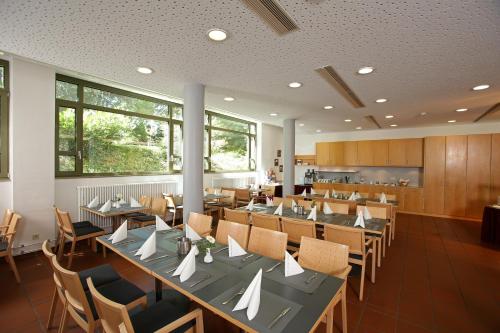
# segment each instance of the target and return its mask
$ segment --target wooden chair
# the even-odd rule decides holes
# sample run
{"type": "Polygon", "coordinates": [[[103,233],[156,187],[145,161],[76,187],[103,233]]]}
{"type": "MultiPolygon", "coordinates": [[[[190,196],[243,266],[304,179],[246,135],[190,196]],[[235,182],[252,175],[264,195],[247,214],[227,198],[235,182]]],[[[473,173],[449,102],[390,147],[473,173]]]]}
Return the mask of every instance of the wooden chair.
{"type": "Polygon", "coordinates": [[[189,218],[188,221],[188,225],[201,236],[204,237],[210,234],[212,230],[212,216],[209,216],[193,212],[190,212],[189,218]]]}
{"type": "Polygon", "coordinates": [[[188,312],[188,309],[182,309],[171,304],[167,301],[162,301],[154,304],[135,314],[129,314],[127,307],[110,299],[101,293],[99,289],[94,286],[91,278],[87,278],[87,283],[98,313],[101,319],[101,323],[106,333],[120,333],[124,332],[128,333],[151,332],[169,332],[179,329],[184,332],[190,332],[203,333],[203,320],[202,311],[198,309],[188,312]]]}
{"type": "Polygon", "coordinates": [[[145,216],[150,209],[151,207],[152,198],[148,196],[142,195],[141,195],[138,201],[140,205],[141,205],[145,208],[144,211],[140,212],[134,212],[126,214],[122,217],[125,219],[129,219],[138,216],[145,216]]]}
{"type": "Polygon", "coordinates": [[[324,196],[327,190],[325,189],[314,189],[315,193],[318,195],[322,195],[324,196]]]}
{"type": "Polygon", "coordinates": [[[221,193],[221,188],[207,187],[209,188],[205,188],[205,190],[207,193],[208,194],[215,194],[217,191],[217,193],[221,193]]]}
{"type": "Polygon", "coordinates": [[[352,200],[333,199],[324,199],[324,202],[335,203],[345,205],[349,206],[348,207],[348,213],[351,214],[355,214],[356,212],[357,202],[352,200]]]}
{"type": "Polygon", "coordinates": [[[335,306],[340,302],[342,311],[342,332],[347,333],[347,311],[346,292],[347,278],[352,266],[348,265],[349,251],[349,247],[345,245],[307,237],[302,237],[298,257],[298,262],[302,267],[340,278],[344,280],[342,287],[334,299],[333,304],[326,317],[327,327],[326,332],[333,332],[333,311],[335,306]]]}
{"type": "MultiPolygon", "coordinates": [[[[81,279],[77,272],[67,270],[60,266],[55,255],[52,258],[52,266],[58,277],[64,290],[68,312],[76,323],[86,332],[93,333],[100,324],[100,320],[98,314],[90,296],[90,294],[86,293],[81,279]]],[[[110,283],[98,287],[100,292],[111,298],[116,302],[122,304],[128,310],[132,309],[140,305],[143,307],[147,307],[147,298],[145,293],[140,289],[126,280],[120,278],[120,280],[110,283]]],[[[60,329],[64,330],[65,322],[62,322],[60,329]]]]}
{"type": "Polygon", "coordinates": [[[236,207],[240,207],[243,206],[248,205],[251,199],[251,191],[250,193],[249,189],[245,189],[237,188],[236,190],[235,188],[235,193],[236,207]]]}
{"type": "Polygon", "coordinates": [[[18,223],[22,218],[20,214],[13,213],[8,226],[6,233],[4,233],[4,238],[0,242],[0,258],[5,257],[11,268],[13,272],[17,282],[20,283],[20,278],[12,253],[12,248],[14,240],[17,230],[18,223]]]}
{"type": "Polygon", "coordinates": [[[299,245],[302,237],[316,238],[316,227],[315,223],[308,221],[301,220],[288,218],[281,218],[281,226],[282,232],[288,234],[288,242],[293,244],[289,244],[287,248],[291,250],[297,251],[298,249],[297,245],[299,245]]]}
{"type": "Polygon", "coordinates": [[[252,226],[254,227],[258,227],[276,231],[281,231],[281,227],[280,218],[277,216],[267,214],[253,213],[251,214],[252,226]]]}
{"type": "Polygon", "coordinates": [[[371,279],[372,283],[375,283],[375,269],[376,261],[375,263],[376,243],[371,239],[366,239],[364,230],[357,228],[333,225],[324,225],[324,240],[349,246],[349,263],[355,264],[361,266],[361,274],[360,283],[359,300],[363,301],[363,296],[366,262],[367,258],[370,254],[372,257],[371,270],[371,279]]]}
{"type": "Polygon", "coordinates": [[[132,217],[128,220],[131,227],[141,227],[153,224],[155,224],[156,219],[156,215],[165,220],[166,218],[168,201],[164,198],[153,198],[151,202],[151,207],[149,211],[151,213],[142,216],[138,216],[132,217]]]}
{"type": "Polygon", "coordinates": [[[274,259],[279,260],[283,260],[287,245],[287,241],[288,235],[282,232],[274,231],[257,227],[252,227],[251,229],[248,246],[248,251],[255,253],[274,259]]]}
{"type": "Polygon", "coordinates": [[[339,203],[338,201],[334,201],[337,199],[324,199],[323,205],[328,205],[333,212],[334,213],[339,214],[343,214],[345,215],[349,214],[349,204],[347,203],[339,203]]]}
{"type": "Polygon", "coordinates": [[[172,196],[166,196],[164,195],[165,200],[166,198],[167,204],[167,210],[168,212],[173,214],[172,219],[172,226],[175,226],[177,218],[177,212],[179,212],[181,221],[182,221],[183,207],[182,205],[177,205],[177,204],[174,197],[172,196]]]}
{"type": "Polygon", "coordinates": [[[249,218],[249,212],[245,210],[234,210],[226,208],[224,208],[224,219],[228,221],[244,224],[248,225],[250,223],[249,218]]]}
{"type": "MultiPolygon", "coordinates": [[[[377,251],[378,249],[377,258],[377,266],[380,267],[381,265],[381,256],[385,257],[386,247],[386,238],[389,238],[389,242],[392,229],[391,219],[392,215],[392,204],[382,204],[377,202],[373,202],[367,201],[366,206],[372,217],[375,218],[387,220],[386,229],[388,228],[390,230],[383,230],[381,237],[373,237],[375,242],[377,240],[377,251]],[[389,237],[386,237],[388,233],[389,237]]],[[[360,206],[363,210],[365,206],[360,206]]]]}
{"type": "Polygon", "coordinates": [[[314,202],[317,208],[317,212],[319,212],[321,211],[322,205],[320,201],[305,200],[301,199],[302,200],[298,200],[297,204],[300,206],[303,206],[305,210],[310,210],[312,209],[312,205],[314,202]]]}
{"type": "Polygon", "coordinates": [[[273,197],[275,195],[275,191],[276,187],[275,186],[267,185],[261,185],[260,187],[262,191],[262,194],[266,196],[273,197]]]}
{"type": "Polygon", "coordinates": [[[362,198],[369,198],[369,193],[365,192],[358,192],[358,193],[361,197],[362,198]]]}
{"type": "Polygon", "coordinates": [[[283,203],[283,207],[286,208],[291,208],[293,199],[291,198],[273,197],[273,205],[275,206],[279,206],[280,203],[283,203]]]}
{"type": "Polygon", "coordinates": [[[6,233],[13,215],[14,215],[14,211],[10,209],[5,209],[4,214],[2,221],[2,223],[0,226],[0,240],[4,239],[6,233]]]}
{"type": "Polygon", "coordinates": [[[248,240],[250,232],[250,225],[246,225],[225,220],[219,220],[218,222],[216,235],[215,240],[219,243],[227,245],[228,242],[227,237],[228,235],[232,237],[239,245],[246,249],[248,245],[248,240]]]}
{"type": "Polygon", "coordinates": [[[388,216],[389,221],[388,225],[389,229],[389,237],[387,237],[389,247],[391,244],[391,238],[393,241],[395,236],[396,220],[396,207],[392,204],[388,203],[386,204],[375,201],[366,201],[366,206],[371,207],[382,207],[386,209],[386,216],[388,216]]]}

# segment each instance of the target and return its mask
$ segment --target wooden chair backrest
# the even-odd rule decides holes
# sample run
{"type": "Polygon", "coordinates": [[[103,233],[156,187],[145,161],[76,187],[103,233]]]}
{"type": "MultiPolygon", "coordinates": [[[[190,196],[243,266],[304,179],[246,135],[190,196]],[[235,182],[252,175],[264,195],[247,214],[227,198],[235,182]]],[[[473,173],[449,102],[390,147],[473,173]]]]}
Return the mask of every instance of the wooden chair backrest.
{"type": "Polygon", "coordinates": [[[283,207],[290,208],[291,208],[292,202],[293,199],[291,198],[273,197],[273,204],[274,206],[278,206],[281,203],[283,203],[283,207]]]}
{"type": "Polygon", "coordinates": [[[323,195],[325,194],[327,190],[325,189],[314,189],[315,193],[319,195],[323,195]]]}
{"type": "Polygon", "coordinates": [[[221,193],[221,189],[219,188],[215,188],[209,187],[204,190],[208,193],[206,194],[215,194],[216,190],[218,192],[216,193],[221,193]]]}
{"type": "Polygon", "coordinates": [[[165,201],[166,199],[167,204],[167,208],[175,209],[176,207],[177,206],[173,196],[164,196],[165,201]]]}
{"type": "Polygon", "coordinates": [[[252,226],[254,227],[258,227],[268,229],[270,230],[281,231],[280,217],[267,214],[252,213],[251,216],[252,222],[252,226]]]}
{"type": "Polygon", "coordinates": [[[309,210],[311,210],[313,202],[315,203],[318,212],[321,211],[322,207],[322,203],[319,201],[305,200],[301,199],[296,203],[300,206],[304,206],[304,209],[309,210]]]}
{"type": "Polygon", "coordinates": [[[304,268],[305,268],[317,271],[330,275],[335,275],[344,272],[348,265],[349,247],[345,245],[318,239],[307,237],[302,237],[300,244],[298,263],[304,268]]]}
{"type": "Polygon", "coordinates": [[[250,236],[248,246],[248,251],[256,253],[273,259],[280,260],[284,260],[284,253],[286,250],[288,235],[282,232],[274,231],[257,227],[252,227],[250,232],[250,236]]]}
{"type": "Polygon", "coordinates": [[[134,331],[126,306],[115,302],[103,296],[95,287],[92,281],[91,277],[87,278],[87,283],[95,305],[98,314],[105,332],[108,333],[120,333],[120,325],[124,324],[127,333],[134,333],[134,331]]]}
{"type": "Polygon", "coordinates": [[[220,203],[221,202],[233,205],[231,206],[234,206],[236,192],[233,190],[222,189],[221,194],[227,196],[229,196],[228,197],[220,199],[220,203]]]}
{"type": "Polygon", "coordinates": [[[357,202],[352,200],[347,200],[330,198],[328,199],[323,199],[324,202],[335,203],[345,205],[349,206],[348,207],[348,211],[350,214],[354,214],[356,211],[357,202]]]}
{"type": "Polygon", "coordinates": [[[239,188],[235,189],[235,194],[236,200],[240,201],[248,201],[251,199],[250,196],[251,192],[247,189],[237,189],[239,188]]]}
{"type": "Polygon", "coordinates": [[[288,235],[288,241],[290,241],[298,244],[303,236],[314,238],[316,238],[316,228],[314,223],[312,222],[295,219],[285,218],[281,218],[281,224],[282,232],[287,233],[288,235]]]}
{"type": "Polygon", "coordinates": [[[324,225],[324,240],[332,242],[349,246],[349,252],[354,254],[365,255],[365,233],[363,229],[357,228],[334,225],[324,225]]]}
{"type": "Polygon", "coordinates": [[[7,232],[7,228],[11,220],[14,213],[12,209],[7,208],[4,212],[4,216],[3,217],[1,226],[6,228],[1,228],[0,231],[0,235],[2,235],[2,236],[7,232]]]}
{"type": "Polygon", "coordinates": [[[232,237],[239,245],[246,249],[248,245],[248,240],[250,232],[250,225],[246,225],[225,220],[219,220],[217,225],[216,240],[219,243],[227,245],[228,241],[228,235],[232,237]]]}
{"type": "Polygon", "coordinates": [[[153,215],[157,215],[163,218],[165,217],[167,211],[167,207],[168,203],[166,199],[162,198],[153,198],[151,204],[151,214],[153,215]]]}
{"type": "Polygon", "coordinates": [[[203,235],[211,232],[212,228],[212,216],[204,215],[199,213],[191,212],[190,213],[188,221],[188,225],[196,231],[199,235],[203,235]]]}
{"type": "Polygon", "coordinates": [[[59,208],[55,208],[56,212],[56,214],[58,217],[61,224],[62,229],[65,233],[69,233],[73,235],[74,236],[75,235],[73,223],[72,223],[70,215],[68,212],[60,210],[59,208]]]}
{"type": "Polygon", "coordinates": [[[363,198],[369,198],[369,193],[365,192],[358,192],[359,195],[363,198]]]}
{"type": "Polygon", "coordinates": [[[261,185],[261,190],[265,191],[264,194],[270,196],[274,196],[276,187],[275,186],[267,185],[261,185]]]}
{"type": "Polygon", "coordinates": [[[333,212],[334,213],[341,214],[345,214],[345,215],[349,214],[349,204],[344,203],[332,202],[326,202],[326,201],[322,204],[324,205],[328,205],[333,212]]]}
{"type": "Polygon", "coordinates": [[[50,265],[53,272],[53,276],[54,282],[56,286],[58,294],[62,302],[66,301],[65,300],[64,289],[62,285],[60,277],[56,271],[53,265],[52,259],[56,257],[56,256],[51,250],[48,243],[48,240],[45,240],[42,245],[42,250],[44,254],[48,260],[50,265]]]}
{"type": "Polygon", "coordinates": [[[18,223],[22,218],[22,216],[16,213],[14,213],[10,221],[9,225],[7,229],[7,233],[5,235],[5,240],[6,238],[8,244],[7,247],[6,252],[10,253],[12,249],[13,243],[17,230],[18,223]]]}
{"type": "Polygon", "coordinates": [[[366,205],[368,206],[357,206],[357,213],[362,212],[363,212],[365,207],[367,208],[372,218],[387,219],[391,218],[391,207],[386,207],[370,206],[366,205]]]}
{"type": "Polygon", "coordinates": [[[152,200],[152,198],[148,196],[142,195],[141,195],[138,202],[144,207],[147,208],[151,208],[152,200]]]}
{"type": "Polygon", "coordinates": [[[366,205],[368,208],[371,213],[371,210],[376,207],[385,209],[386,211],[386,217],[388,220],[391,216],[392,218],[393,209],[395,209],[393,205],[388,203],[387,204],[374,201],[366,201],[366,205]]]}
{"type": "MultiPolygon", "coordinates": [[[[396,201],[397,199],[397,195],[395,194],[385,194],[387,200],[391,200],[396,201]]],[[[376,199],[380,199],[382,193],[375,193],[375,197],[376,199]]]]}
{"type": "Polygon", "coordinates": [[[249,215],[247,211],[245,210],[233,210],[228,208],[224,208],[224,219],[228,221],[235,222],[248,225],[249,223],[249,215]]]}

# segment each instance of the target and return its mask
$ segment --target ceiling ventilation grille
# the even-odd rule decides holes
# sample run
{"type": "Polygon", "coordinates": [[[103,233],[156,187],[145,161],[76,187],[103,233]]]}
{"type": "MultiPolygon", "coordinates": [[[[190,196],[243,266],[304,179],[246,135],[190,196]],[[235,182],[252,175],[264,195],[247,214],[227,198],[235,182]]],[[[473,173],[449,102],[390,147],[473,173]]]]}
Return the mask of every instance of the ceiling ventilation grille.
{"type": "Polygon", "coordinates": [[[335,71],[332,66],[321,67],[315,70],[329,83],[349,102],[356,108],[366,107],[354,92],[342,79],[335,71]]]}
{"type": "Polygon", "coordinates": [[[367,115],[369,116],[365,116],[365,120],[366,119],[370,122],[374,124],[380,129],[383,128],[380,125],[372,115],[367,115]]]}
{"type": "Polygon", "coordinates": [[[500,103],[497,103],[487,110],[473,121],[476,122],[480,121],[480,120],[488,115],[497,111],[500,110],[500,103]]]}
{"type": "Polygon", "coordinates": [[[298,30],[298,27],[295,23],[274,0],[243,0],[244,4],[245,3],[253,10],[266,22],[279,34],[282,35],[295,30],[298,30]]]}

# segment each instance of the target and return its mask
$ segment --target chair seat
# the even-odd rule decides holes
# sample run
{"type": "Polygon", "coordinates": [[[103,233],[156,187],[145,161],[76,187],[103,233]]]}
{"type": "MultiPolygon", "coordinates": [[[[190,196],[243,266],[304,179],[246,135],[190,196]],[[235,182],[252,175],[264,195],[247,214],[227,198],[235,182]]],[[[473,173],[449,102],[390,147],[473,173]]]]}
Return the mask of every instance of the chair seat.
{"type": "Polygon", "coordinates": [[[0,252],[7,250],[8,246],[8,242],[4,241],[0,241],[0,252]]]}
{"type": "Polygon", "coordinates": [[[77,237],[78,237],[91,234],[100,232],[104,232],[104,230],[96,226],[92,225],[91,226],[78,228],[75,228],[75,233],[77,237]]]}
{"type": "MultiPolygon", "coordinates": [[[[120,279],[111,283],[106,284],[96,288],[103,296],[119,304],[126,305],[146,295],[145,292],[132,283],[124,279],[120,279]]],[[[94,304],[92,298],[91,292],[87,290],[86,295],[94,317],[95,319],[99,318],[94,304]]]]}
{"type": "Polygon", "coordinates": [[[147,222],[152,221],[156,219],[156,216],[150,215],[146,215],[142,216],[139,216],[133,217],[133,220],[137,222],[147,222]]]}
{"type": "Polygon", "coordinates": [[[90,227],[94,225],[89,221],[79,221],[81,222],[77,222],[73,223],[73,226],[75,229],[79,228],[90,227]]]}
{"type": "Polygon", "coordinates": [[[148,214],[140,212],[132,212],[134,213],[129,213],[124,215],[124,217],[131,217],[144,216],[148,215],[148,214]]]}
{"type": "Polygon", "coordinates": [[[94,286],[99,287],[109,283],[114,282],[121,279],[121,278],[113,268],[110,264],[99,265],[99,266],[88,269],[78,272],[84,290],[88,290],[87,278],[91,276],[94,286]]]}
{"type": "MultiPolygon", "coordinates": [[[[167,299],[150,306],[146,309],[134,315],[131,315],[130,319],[135,332],[148,333],[152,333],[174,321],[185,315],[189,312],[189,306],[185,307],[180,307],[170,303],[167,299]]],[[[185,331],[194,326],[194,320],[190,322],[172,331],[172,332],[177,333],[185,332],[185,331]]]]}

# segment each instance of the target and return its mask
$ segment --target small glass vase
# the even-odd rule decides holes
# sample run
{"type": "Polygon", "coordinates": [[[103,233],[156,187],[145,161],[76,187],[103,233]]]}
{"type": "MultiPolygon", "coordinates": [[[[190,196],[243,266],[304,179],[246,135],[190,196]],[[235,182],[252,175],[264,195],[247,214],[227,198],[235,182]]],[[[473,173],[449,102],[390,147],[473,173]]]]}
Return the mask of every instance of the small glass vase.
{"type": "Polygon", "coordinates": [[[205,263],[209,263],[213,262],[213,258],[210,252],[210,248],[207,248],[206,251],[206,253],[204,257],[204,261],[205,263]]]}

